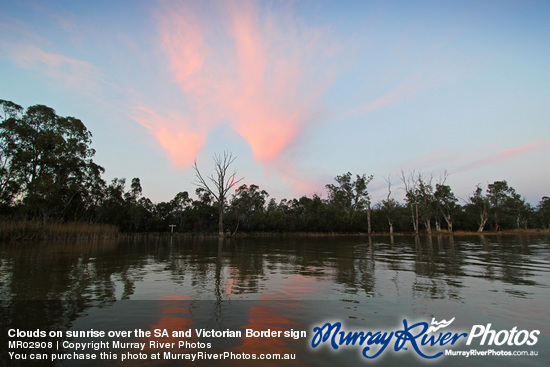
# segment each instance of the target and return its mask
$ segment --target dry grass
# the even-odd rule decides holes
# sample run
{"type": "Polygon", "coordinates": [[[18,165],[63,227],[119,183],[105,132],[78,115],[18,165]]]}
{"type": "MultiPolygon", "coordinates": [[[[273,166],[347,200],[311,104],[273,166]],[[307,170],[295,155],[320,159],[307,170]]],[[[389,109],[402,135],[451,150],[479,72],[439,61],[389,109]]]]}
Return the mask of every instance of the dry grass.
{"type": "Polygon", "coordinates": [[[118,227],[112,225],[76,222],[70,223],[62,223],[58,222],[46,223],[35,221],[26,221],[0,218],[0,240],[5,241],[38,240],[64,240],[87,239],[113,238],[119,235],[118,227]]]}
{"type": "Polygon", "coordinates": [[[463,235],[516,235],[520,234],[529,235],[550,235],[550,229],[514,229],[512,230],[505,230],[497,232],[491,231],[478,232],[458,231],[451,233],[454,235],[460,236],[463,235]]]}

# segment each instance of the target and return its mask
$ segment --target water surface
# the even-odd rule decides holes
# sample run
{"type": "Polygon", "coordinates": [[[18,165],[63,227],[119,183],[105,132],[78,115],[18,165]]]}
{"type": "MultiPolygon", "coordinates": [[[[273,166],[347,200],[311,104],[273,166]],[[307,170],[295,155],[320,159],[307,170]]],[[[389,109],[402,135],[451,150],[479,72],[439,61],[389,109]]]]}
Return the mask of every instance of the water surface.
{"type": "MultiPolygon", "coordinates": [[[[518,365],[547,366],[550,361],[550,281],[550,242],[548,236],[477,236],[465,237],[433,236],[429,237],[378,237],[370,240],[366,237],[266,238],[236,238],[228,240],[197,238],[145,238],[87,243],[40,244],[34,243],[4,244],[0,246],[0,299],[2,303],[2,334],[10,329],[33,330],[164,330],[237,330],[306,331],[308,338],[199,338],[195,336],[185,339],[190,343],[211,343],[210,352],[295,354],[295,361],[262,361],[260,365],[278,365],[326,366],[377,363],[381,365],[426,365],[413,350],[393,352],[393,344],[376,360],[367,360],[361,356],[361,347],[347,346],[334,351],[327,345],[314,350],[310,347],[313,327],[338,321],[348,330],[378,331],[403,329],[403,318],[410,322],[455,319],[449,330],[470,332],[473,325],[491,323],[492,330],[540,330],[537,345],[530,347],[491,347],[497,349],[538,351],[538,357],[441,357],[434,363],[449,365],[518,365]]],[[[46,362],[42,365],[152,365],[153,360],[125,362],[106,360],[90,362],[80,361],[46,362]]],[[[125,338],[129,342],[146,342],[148,355],[167,350],[150,346],[149,342],[160,338],[125,338]]],[[[242,365],[243,361],[196,361],[194,365],[242,365]]],[[[2,342],[2,359],[8,365],[29,365],[9,358],[6,342],[2,342]]],[[[163,361],[159,365],[182,365],[182,361],[163,361]]],[[[169,337],[162,342],[176,342],[181,339],[169,337]]],[[[471,348],[463,345],[452,349],[467,350],[471,348]]],[[[93,337],[71,341],[94,341],[93,337]]],[[[112,353],[132,351],[116,349],[112,353]]],[[[479,350],[492,349],[478,346],[479,350]]]]}

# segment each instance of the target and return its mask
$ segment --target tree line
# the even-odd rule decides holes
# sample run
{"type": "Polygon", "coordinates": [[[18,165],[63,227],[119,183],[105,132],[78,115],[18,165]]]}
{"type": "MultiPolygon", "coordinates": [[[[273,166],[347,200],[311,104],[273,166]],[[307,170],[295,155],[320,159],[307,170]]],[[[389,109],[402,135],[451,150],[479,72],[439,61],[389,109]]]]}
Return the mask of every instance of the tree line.
{"type": "Polygon", "coordinates": [[[350,233],[355,232],[374,233],[452,231],[495,231],[519,228],[550,228],[550,197],[544,196],[537,206],[532,206],[503,179],[484,186],[476,186],[469,197],[461,204],[446,181],[446,176],[438,179],[414,172],[401,172],[399,187],[405,191],[405,201],[399,202],[392,197],[394,185],[387,176],[387,198],[375,203],[371,201],[368,186],[373,179],[373,175],[346,173],[336,176],[333,182],[326,185],[326,199],[316,195],[277,201],[257,185],[240,184],[240,179],[230,170],[235,159],[229,152],[214,157],[215,170],[211,176],[203,176],[196,163],[194,167],[197,179],[194,198],[186,191],[180,192],[170,201],[155,203],[143,196],[140,178],[133,178],[129,183],[123,178],[116,178],[107,183],[103,177],[105,170],[93,160],[96,151],[91,148],[92,134],[78,118],[57,116],[55,109],[42,105],[35,105],[26,109],[10,101],[0,100],[0,217],[47,222],[80,222],[114,224],[122,231],[133,232],[167,231],[172,224],[177,232],[331,232],[350,233]]]}

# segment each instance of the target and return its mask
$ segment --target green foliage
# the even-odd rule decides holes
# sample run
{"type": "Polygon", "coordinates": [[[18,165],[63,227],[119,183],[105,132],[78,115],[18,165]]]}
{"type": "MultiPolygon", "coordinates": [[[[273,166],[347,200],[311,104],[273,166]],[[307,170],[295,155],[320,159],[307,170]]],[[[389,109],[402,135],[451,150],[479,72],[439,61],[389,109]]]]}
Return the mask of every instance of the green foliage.
{"type": "Polygon", "coordinates": [[[264,217],[266,198],[270,195],[264,190],[260,190],[258,186],[253,184],[249,186],[243,184],[235,190],[235,192],[230,201],[231,224],[235,231],[239,227],[243,230],[265,230],[264,217]]]}
{"type": "MultiPolygon", "coordinates": [[[[338,185],[330,184],[326,185],[328,196],[328,205],[332,206],[331,210],[334,214],[338,213],[339,223],[338,228],[345,231],[353,231],[353,228],[363,228],[362,224],[367,224],[367,219],[362,220],[360,213],[370,209],[370,197],[367,188],[368,184],[373,180],[373,175],[367,176],[366,174],[360,175],[356,175],[355,180],[352,181],[352,174],[349,172],[342,175],[336,176],[335,180],[338,185]]],[[[367,229],[365,225],[364,230],[367,229]]]]}
{"type": "Polygon", "coordinates": [[[550,229],[550,197],[544,196],[539,203],[537,207],[537,220],[539,228],[541,228],[550,229]]]}
{"type": "Polygon", "coordinates": [[[90,147],[92,135],[80,120],[75,118],[58,116],[53,109],[42,105],[31,106],[23,113],[20,107],[10,102],[0,101],[4,111],[4,118],[0,126],[0,135],[2,142],[2,185],[9,188],[2,195],[2,205],[9,206],[15,204],[28,219],[39,218],[45,221],[50,220],[72,220],[85,218],[88,210],[96,199],[94,195],[98,194],[97,188],[103,184],[101,175],[105,170],[93,161],[95,151],[90,147]]]}

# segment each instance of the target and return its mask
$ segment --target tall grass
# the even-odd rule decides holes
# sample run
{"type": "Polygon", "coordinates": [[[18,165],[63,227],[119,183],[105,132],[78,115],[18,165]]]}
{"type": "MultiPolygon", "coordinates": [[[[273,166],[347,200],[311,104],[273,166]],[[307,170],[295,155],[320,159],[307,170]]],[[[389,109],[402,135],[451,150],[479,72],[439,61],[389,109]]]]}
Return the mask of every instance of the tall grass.
{"type": "Polygon", "coordinates": [[[0,218],[0,241],[7,241],[34,240],[64,240],[87,239],[98,239],[118,237],[119,232],[117,226],[105,224],[87,223],[78,222],[64,223],[57,222],[45,223],[38,221],[16,220],[12,219],[0,218]]]}

